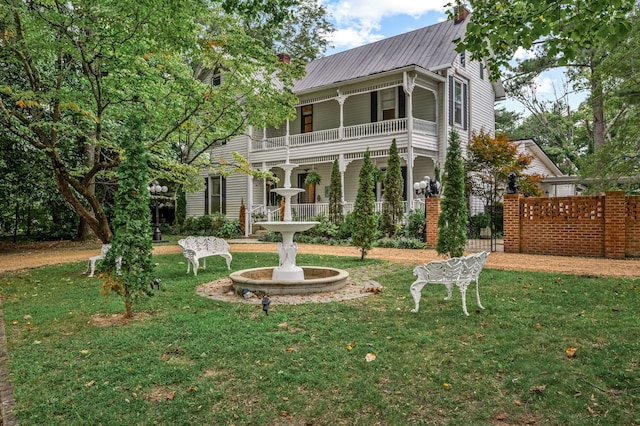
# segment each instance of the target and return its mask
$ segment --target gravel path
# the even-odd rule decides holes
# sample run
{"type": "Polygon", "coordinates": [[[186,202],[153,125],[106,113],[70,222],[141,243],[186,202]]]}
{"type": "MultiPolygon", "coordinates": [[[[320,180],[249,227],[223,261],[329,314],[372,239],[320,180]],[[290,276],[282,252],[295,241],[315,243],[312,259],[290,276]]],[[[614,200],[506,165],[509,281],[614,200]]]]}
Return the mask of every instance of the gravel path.
{"type": "MultiPolygon", "coordinates": [[[[557,256],[533,255],[493,252],[488,259],[485,267],[506,270],[521,270],[570,273],[581,275],[635,277],[640,277],[640,259],[611,259],[557,256]]],[[[38,267],[51,264],[85,261],[91,256],[99,254],[99,246],[90,247],[62,242],[50,242],[13,252],[6,249],[0,252],[0,273],[38,267]]],[[[384,259],[396,262],[405,263],[413,266],[439,259],[435,250],[417,250],[373,248],[366,257],[384,259]]],[[[360,257],[359,249],[354,247],[299,244],[299,254],[331,255],[360,257]]],[[[276,245],[272,243],[258,243],[253,240],[230,240],[231,252],[267,252],[276,254],[276,245]]],[[[154,254],[163,254],[180,253],[179,247],[174,244],[159,244],[154,247],[154,254]]]]}

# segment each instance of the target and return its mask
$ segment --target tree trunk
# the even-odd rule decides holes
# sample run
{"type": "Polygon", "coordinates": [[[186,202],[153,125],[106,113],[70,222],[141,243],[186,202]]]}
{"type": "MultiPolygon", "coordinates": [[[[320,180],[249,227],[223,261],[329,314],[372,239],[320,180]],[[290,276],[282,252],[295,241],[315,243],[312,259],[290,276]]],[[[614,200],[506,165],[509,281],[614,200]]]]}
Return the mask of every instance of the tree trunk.
{"type": "Polygon", "coordinates": [[[593,133],[593,152],[597,151],[604,143],[605,139],[605,124],[603,100],[602,78],[601,78],[600,72],[592,68],[591,97],[594,124],[593,133]]]}

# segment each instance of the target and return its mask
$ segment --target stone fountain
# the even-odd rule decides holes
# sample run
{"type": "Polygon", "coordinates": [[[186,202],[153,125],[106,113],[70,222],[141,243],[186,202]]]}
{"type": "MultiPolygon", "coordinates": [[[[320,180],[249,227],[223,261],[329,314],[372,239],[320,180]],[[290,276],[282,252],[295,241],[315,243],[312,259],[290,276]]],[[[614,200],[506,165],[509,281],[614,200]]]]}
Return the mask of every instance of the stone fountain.
{"type": "Polygon", "coordinates": [[[291,172],[298,165],[289,163],[288,151],[285,163],[278,166],[285,171],[284,187],[272,189],[272,191],[284,197],[284,221],[269,221],[256,223],[266,229],[281,233],[283,241],[277,247],[279,258],[279,267],[256,268],[238,271],[230,275],[235,293],[240,293],[245,288],[255,293],[262,293],[271,295],[300,294],[334,291],[343,288],[349,275],[346,271],[332,268],[309,266],[296,266],[297,245],[293,240],[295,232],[302,232],[311,228],[319,223],[311,221],[303,222],[292,221],[291,204],[291,197],[305,190],[291,187],[291,172]]]}

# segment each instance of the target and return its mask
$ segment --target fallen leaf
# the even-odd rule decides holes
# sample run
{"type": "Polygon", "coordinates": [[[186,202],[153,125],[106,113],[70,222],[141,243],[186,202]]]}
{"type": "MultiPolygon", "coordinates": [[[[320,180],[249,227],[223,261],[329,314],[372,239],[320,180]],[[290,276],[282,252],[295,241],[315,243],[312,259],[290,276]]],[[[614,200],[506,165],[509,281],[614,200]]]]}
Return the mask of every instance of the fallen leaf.
{"type": "Polygon", "coordinates": [[[576,354],[577,348],[571,347],[566,349],[566,353],[567,357],[572,358],[576,356],[576,354]]]}
{"type": "Polygon", "coordinates": [[[288,401],[289,399],[289,398],[285,396],[286,397],[282,397],[283,402],[284,401],[288,401]]]}
{"type": "Polygon", "coordinates": [[[376,359],[376,355],[374,353],[370,352],[366,354],[365,359],[368,362],[370,362],[376,359]]]}
{"type": "Polygon", "coordinates": [[[24,315],[23,318],[26,319],[31,319],[32,317],[33,316],[26,314],[28,315],[24,315]]]}
{"type": "Polygon", "coordinates": [[[485,335],[481,333],[477,333],[475,334],[476,338],[478,338],[479,339],[485,337],[485,335]]]}
{"type": "Polygon", "coordinates": [[[286,351],[290,353],[295,351],[295,349],[291,347],[287,348],[286,351]]]}
{"type": "Polygon", "coordinates": [[[175,395],[175,391],[172,391],[167,394],[166,394],[165,398],[168,400],[172,400],[173,399],[175,395]]]}
{"type": "Polygon", "coordinates": [[[346,345],[346,349],[349,351],[353,350],[352,349],[352,346],[350,345],[346,345]]]}
{"type": "Polygon", "coordinates": [[[450,389],[450,384],[448,383],[443,383],[443,387],[447,389],[450,389]]]}
{"type": "Polygon", "coordinates": [[[544,391],[546,387],[545,385],[539,385],[541,386],[536,386],[530,389],[530,393],[534,394],[536,393],[540,393],[544,391]]]}
{"type": "Polygon", "coordinates": [[[84,349],[79,352],[82,354],[88,354],[89,352],[88,350],[84,349]]]}
{"type": "Polygon", "coordinates": [[[538,329],[542,328],[542,325],[540,323],[536,323],[535,326],[536,329],[538,329]]]}
{"type": "Polygon", "coordinates": [[[89,387],[94,385],[95,383],[95,381],[93,380],[88,382],[87,383],[86,381],[85,386],[89,387]]]}
{"type": "Polygon", "coordinates": [[[522,403],[518,400],[517,399],[514,403],[514,405],[518,406],[522,406],[522,403]]]}
{"type": "Polygon", "coordinates": [[[283,322],[283,323],[278,324],[278,327],[282,327],[284,328],[288,327],[288,323],[287,322],[283,322]]]}

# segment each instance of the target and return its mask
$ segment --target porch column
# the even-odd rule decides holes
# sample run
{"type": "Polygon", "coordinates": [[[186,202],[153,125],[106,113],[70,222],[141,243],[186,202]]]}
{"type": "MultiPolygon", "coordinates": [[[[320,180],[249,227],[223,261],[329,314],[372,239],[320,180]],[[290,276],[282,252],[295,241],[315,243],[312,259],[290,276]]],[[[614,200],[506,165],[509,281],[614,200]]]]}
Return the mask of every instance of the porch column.
{"type": "MultiPolygon", "coordinates": [[[[286,121],[286,130],[285,141],[285,145],[287,148],[287,154],[290,143],[289,136],[290,138],[290,121],[288,118],[286,121]]],[[[288,163],[288,158],[287,160],[288,163]]],[[[288,157],[288,155],[286,156],[288,157]]]]}
{"type": "Polygon", "coordinates": [[[254,182],[253,176],[247,174],[247,185],[248,189],[247,192],[247,203],[249,208],[245,212],[245,237],[248,237],[252,232],[252,226],[250,213],[253,209],[254,201],[254,192],[253,188],[254,182]]]}
{"type": "Polygon", "coordinates": [[[411,75],[405,71],[403,74],[403,89],[406,95],[405,105],[407,118],[407,182],[408,208],[412,207],[414,202],[413,177],[413,164],[414,160],[413,143],[413,128],[414,126],[412,108],[412,95],[415,85],[416,77],[415,73],[411,73],[411,75]]]}
{"type": "Polygon", "coordinates": [[[267,135],[267,131],[266,127],[263,127],[262,147],[263,151],[266,147],[267,135]]]}
{"type": "Polygon", "coordinates": [[[342,95],[340,90],[338,88],[337,92],[338,96],[337,94],[336,100],[338,101],[340,109],[340,119],[338,133],[339,131],[338,136],[339,140],[343,140],[344,134],[343,130],[344,126],[344,104],[348,96],[342,95]]]}
{"type": "Polygon", "coordinates": [[[341,203],[344,204],[345,200],[345,181],[344,177],[348,163],[344,161],[344,156],[343,154],[339,154],[339,169],[341,177],[341,203]]]}

